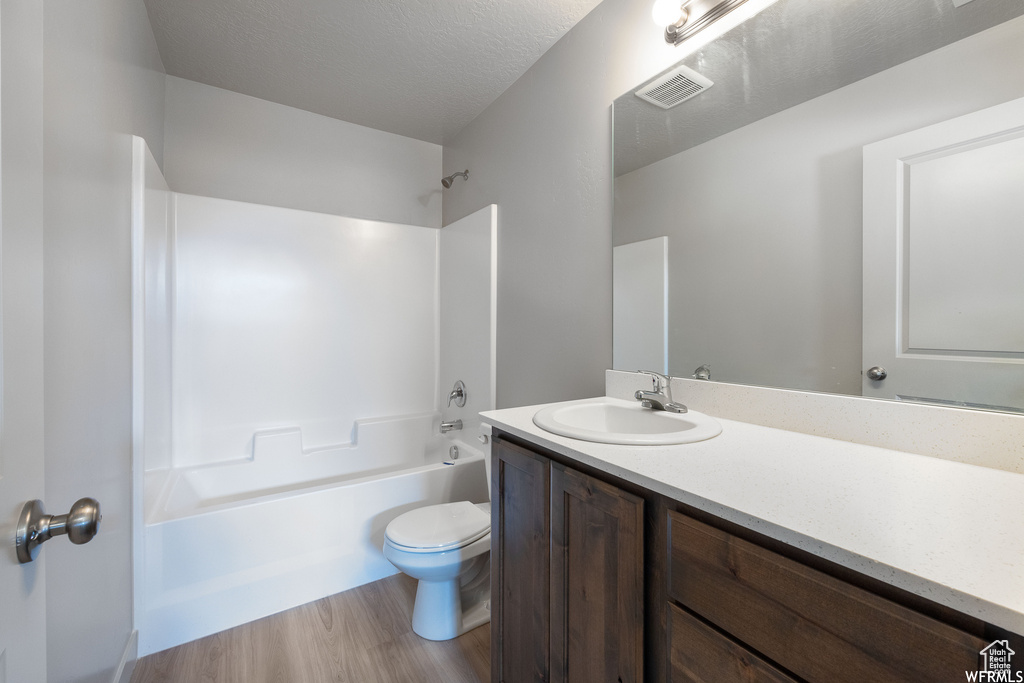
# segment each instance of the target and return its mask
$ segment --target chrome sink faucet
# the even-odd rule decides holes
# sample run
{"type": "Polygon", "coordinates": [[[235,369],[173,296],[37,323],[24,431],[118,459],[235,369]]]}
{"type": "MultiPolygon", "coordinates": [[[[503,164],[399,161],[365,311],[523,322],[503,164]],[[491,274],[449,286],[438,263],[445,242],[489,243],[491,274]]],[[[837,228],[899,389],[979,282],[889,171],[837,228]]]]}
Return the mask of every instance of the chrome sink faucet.
{"type": "Polygon", "coordinates": [[[685,405],[672,401],[670,383],[670,378],[657,372],[640,370],[639,373],[651,375],[653,391],[637,390],[634,395],[643,407],[651,409],[677,413],[686,413],[687,409],[685,405]]]}

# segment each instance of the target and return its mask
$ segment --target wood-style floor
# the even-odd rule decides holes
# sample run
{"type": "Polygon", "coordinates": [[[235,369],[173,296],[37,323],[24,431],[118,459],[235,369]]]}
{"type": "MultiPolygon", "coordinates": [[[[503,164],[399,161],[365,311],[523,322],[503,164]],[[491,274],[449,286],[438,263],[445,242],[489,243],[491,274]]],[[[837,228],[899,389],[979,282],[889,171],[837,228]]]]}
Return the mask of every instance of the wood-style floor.
{"type": "Polygon", "coordinates": [[[140,659],[131,679],[132,683],[343,683],[480,683],[489,680],[489,624],[455,639],[441,642],[426,641],[411,631],[411,617],[416,581],[400,574],[140,659]]]}

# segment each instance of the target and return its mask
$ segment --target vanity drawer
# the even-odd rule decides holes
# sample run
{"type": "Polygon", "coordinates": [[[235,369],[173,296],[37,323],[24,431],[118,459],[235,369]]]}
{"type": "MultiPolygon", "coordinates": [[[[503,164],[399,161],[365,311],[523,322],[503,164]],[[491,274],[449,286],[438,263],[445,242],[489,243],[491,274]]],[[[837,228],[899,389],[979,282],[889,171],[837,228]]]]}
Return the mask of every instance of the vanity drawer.
{"type": "Polygon", "coordinates": [[[670,605],[669,633],[670,663],[670,683],[720,683],[724,681],[742,681],[746,683],[797,683],[793,679],[760,658],[674,605],[670,605]]]}
{"type": "Polygon", "coordinates": [[[669,596],[794,674],[814,683],[819,681],[860,683],[871,682],[960,680],[965,671],[977,671],[980,651],[987,643],[967,633],[686,516],[669,511],[669,596]]]}

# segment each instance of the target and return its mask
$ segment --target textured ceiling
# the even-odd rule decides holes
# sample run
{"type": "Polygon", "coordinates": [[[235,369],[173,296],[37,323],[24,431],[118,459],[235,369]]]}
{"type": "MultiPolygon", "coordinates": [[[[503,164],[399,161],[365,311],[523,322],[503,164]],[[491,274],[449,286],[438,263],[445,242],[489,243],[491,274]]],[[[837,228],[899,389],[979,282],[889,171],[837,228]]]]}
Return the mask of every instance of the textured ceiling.
{"type": "MultiPolygon", "coordinates": [[[[614,102],[615,176],[622,175],[673,155],[748,124],[1023,14],[1024,0],[976,0],[956,9],[951,0],[781,0],[680,62],[715,82],[707,91],[667,111],[645,102],[629,91],[614,102]]],[[[1019,70],[1022,65],[1006,65],[1019,70]]]]}
{"type": "Polygon", "coordinates": [[[550,47],[600,2],[597,0],[259,0],[145,0],[164,66],[169,74],[378,129],[439,144],[451,138],[499,96],[550,47]]]}

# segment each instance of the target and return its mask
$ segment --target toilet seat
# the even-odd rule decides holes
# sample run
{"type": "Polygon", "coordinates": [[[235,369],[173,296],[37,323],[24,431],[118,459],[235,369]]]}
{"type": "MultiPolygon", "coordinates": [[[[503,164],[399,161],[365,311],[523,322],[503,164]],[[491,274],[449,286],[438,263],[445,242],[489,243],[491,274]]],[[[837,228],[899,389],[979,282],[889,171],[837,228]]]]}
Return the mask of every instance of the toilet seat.
{"type": "Polygon", "coordinates": [[[389,523],[385,532],[386,541],[402,551],[414,553],[434,553],[457,549],[481,539],[490,532],[490,517],[485,505],[477,505],[467,501],[461,501],[424,507],[402,514],[389,523]]]}

